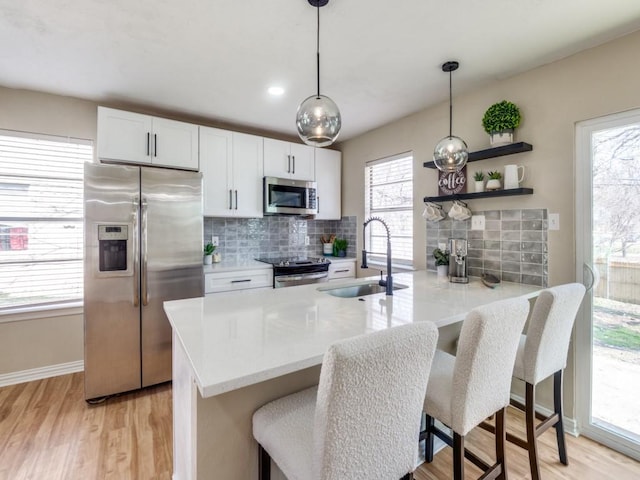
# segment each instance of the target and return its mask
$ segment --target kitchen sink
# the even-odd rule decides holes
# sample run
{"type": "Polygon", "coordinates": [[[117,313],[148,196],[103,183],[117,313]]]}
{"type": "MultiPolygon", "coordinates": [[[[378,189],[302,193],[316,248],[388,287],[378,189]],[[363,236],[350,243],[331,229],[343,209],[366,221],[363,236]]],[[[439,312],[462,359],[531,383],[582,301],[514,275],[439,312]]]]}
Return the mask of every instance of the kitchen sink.
{"type": "MultiPolygon", "coordinates": [[[[319,290],[330,295],[343,298],[351,298],[386,292],[386,287],[380,285],[376,282],[371,282],[371,283],[351,285],[333,288],[323,288],[319,290]]],[[[394,283],[393,290],[396,290],[408,288],[408,286],[406,285],[394,283]]]]}

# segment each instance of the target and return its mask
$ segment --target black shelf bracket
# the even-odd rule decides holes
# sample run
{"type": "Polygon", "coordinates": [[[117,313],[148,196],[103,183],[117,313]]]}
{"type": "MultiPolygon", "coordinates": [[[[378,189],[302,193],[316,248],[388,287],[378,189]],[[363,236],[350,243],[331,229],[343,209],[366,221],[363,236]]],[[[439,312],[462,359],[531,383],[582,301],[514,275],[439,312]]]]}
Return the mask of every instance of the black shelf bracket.
{"type": "Polygon", "coordinates": [[[428,197],[424,197],[424,202],[431,202],[436,203],[457,200],[467,200],[483,198],[488,198],[508,196],[530,195],[534,193],[532,188],[523,188],[508,189],[504,189],[481,192],[469,193],[462,193],[451,195],[428,197]]]}
{"type": "MultiPolygon", "coordinates": [[[[469,153],[467,163],[476,161],[508,155],[531,151],[533,150],[533,146],[531,144],[524,142],[518,142],[501,146],[482,150],[469,153]]],[[[435,169],[435,165],[433,161],[423,163],[423,167],[435,169]]]]}

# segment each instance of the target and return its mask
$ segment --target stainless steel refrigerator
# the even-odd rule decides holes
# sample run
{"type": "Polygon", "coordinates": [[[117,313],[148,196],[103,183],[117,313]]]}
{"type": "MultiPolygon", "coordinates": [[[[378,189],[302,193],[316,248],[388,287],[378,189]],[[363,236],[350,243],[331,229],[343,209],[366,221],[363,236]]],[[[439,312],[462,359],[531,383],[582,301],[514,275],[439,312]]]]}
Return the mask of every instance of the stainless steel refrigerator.
{"type": "Polygon", "coordinates": [[[203,296],[202,252],[203,232],[202,201],[202,178],[201,173],[145,167],[87,164],[85,168],[85,233],[84,268],[85,398],[89,400],[165,382],[171,379],[171,329],[163,309],[163,301],[203,296]]]}

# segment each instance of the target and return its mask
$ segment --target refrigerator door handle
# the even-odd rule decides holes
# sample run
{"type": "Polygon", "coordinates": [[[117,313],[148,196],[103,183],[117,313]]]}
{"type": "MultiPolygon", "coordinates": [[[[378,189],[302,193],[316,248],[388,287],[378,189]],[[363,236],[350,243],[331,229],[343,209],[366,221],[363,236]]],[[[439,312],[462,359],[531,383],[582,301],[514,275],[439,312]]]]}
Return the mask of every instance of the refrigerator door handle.
{"type": "Polygon", "coordinates": [[[133,275],[134,279],[133,286],[133,305],[138,308],[139,304],[139,292],[140,288],[139,279],[139,245],[138,222],[139,201],[139,197],[135,196],[133,202],[132,216],[133,232],[133,236],[132,240],[133,246],[133,275]]]}
{"type": "Polygon", "coordinates": [[[141,224],[142,248],[142,277],[142,302],[143,306],[148,305],[147,271],[147,262],[148,258],[147,251],[147,200],[143,196],[141,206],[142,219],[141,224]]]}

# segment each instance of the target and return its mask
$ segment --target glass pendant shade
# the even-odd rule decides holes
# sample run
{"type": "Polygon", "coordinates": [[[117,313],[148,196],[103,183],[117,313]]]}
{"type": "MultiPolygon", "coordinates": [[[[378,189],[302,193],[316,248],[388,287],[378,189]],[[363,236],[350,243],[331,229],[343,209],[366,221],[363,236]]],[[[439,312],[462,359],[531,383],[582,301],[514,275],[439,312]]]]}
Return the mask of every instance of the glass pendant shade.
{"type": "Polygon", "coordinates": [[[307,145],[318,147],[329,146],[335,141],[339,134],[341,126],[341,117],[340,112],[336,104],[329,97],[322,95],[312,95],[303,101],[298,108],[296,116],[296,123],[299,136],[307,145]]]}
{"type": "Polygon", "coordinates": [[[436,167],[443,172],[455,172],[461,170],[467,162],[468,156],[468,148],[466,143],[461,138],[454,136],[448,136],[439,141],[434,150],[434,158],[433,160],[436,167]]]}

